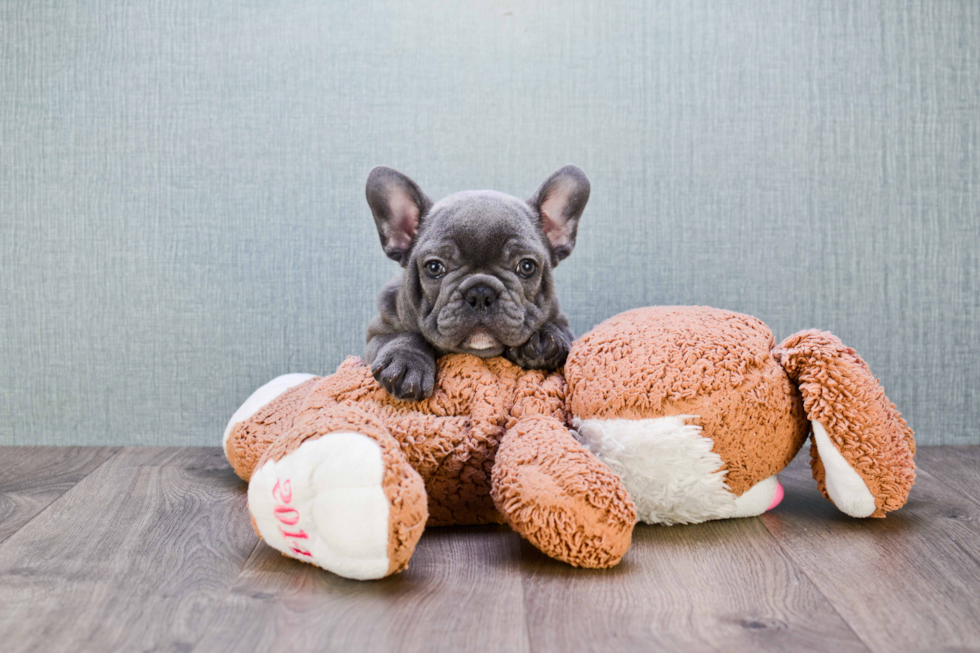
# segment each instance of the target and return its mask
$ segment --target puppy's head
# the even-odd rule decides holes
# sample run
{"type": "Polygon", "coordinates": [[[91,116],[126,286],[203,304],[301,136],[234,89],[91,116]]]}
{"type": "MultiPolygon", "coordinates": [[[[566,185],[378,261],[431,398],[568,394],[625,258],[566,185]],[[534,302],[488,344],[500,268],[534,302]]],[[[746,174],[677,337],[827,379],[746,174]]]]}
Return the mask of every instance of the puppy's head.
{"type": "Polygon", "coordinates": [[[519,347],[559,312],[551,269],[571,253],[575,243],[578,222],[589,198],[590,184],[584,173],[575,166],[565,166],[550,176],[527,201],[493,191],[468,191],[455,194],[433,204],[414,181],[392,169],[381,166],[372,170],[367,180],[366,193],[385,253],[406,268],[397,301],[399,319],[413,321],[426,339],[442,351],[474,354],[483,357],[499,356],[506,347],[519,347]]]}

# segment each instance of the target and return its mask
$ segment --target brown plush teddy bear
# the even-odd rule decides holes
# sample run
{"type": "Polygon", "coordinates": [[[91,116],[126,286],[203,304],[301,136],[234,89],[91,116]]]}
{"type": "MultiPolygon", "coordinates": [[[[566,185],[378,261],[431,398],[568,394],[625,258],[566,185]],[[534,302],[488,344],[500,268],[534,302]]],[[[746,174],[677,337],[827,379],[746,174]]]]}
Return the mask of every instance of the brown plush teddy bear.
{"type": "Polygon", "coordinates": [[[776,349],[771,332],[756,318],[708,308],[670,307],[633,310],[610,319],[574,343],[563,374],[523,370],[504,360],[453,354],[440,359],[436,393],[417,403],[394,400],[378,385],[360,359],[350,358],[331,376],[285,375],[258,389],[230,419],[223,443],[234,470],[249,483],[248,502],[255,530],[271,547],[349,578],[379,578],[404,569],[425,526],[506,522],[546,554],[579,567],[615,566],[627,550],[636,519],[654,523],[683,523],[760,514],[776,505],[783,495],[775,475],[795,456],[812,427],[813,470],[821,491],[848,515],[879,516],[902,505],[914,478],[913,436],[862,360],[827,332],[809,331],[792,336],[776,349]]]}

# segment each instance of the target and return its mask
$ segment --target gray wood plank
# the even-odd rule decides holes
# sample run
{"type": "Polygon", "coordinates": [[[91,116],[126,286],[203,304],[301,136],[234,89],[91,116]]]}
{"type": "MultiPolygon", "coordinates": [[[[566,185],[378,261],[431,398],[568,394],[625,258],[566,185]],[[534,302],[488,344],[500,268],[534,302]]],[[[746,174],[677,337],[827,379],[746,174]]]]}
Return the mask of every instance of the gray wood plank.
{"type": "Polygon", "coordinates": [[[780,508],[760,518],[681,527],[638,527],[632,548],[621,566],[607,571],[577,570],[547,558],[505,528],[434,529],[425,534],[407,573],[377,582],[348,581],[279,555],[254,538],[245,508],[245,486],[231,472],[219,449],[0,449],[0,509],[7,510],[0,529],[12,528],[0,546],[0,639],[4,651],[173,649],[182,650],[464,650],[476,645],[489,651],[775,649],[903,650],[980,647],[980,505],[979,448],[920,448],[920,475],[907,507],[883,520],[849,520],[819,495],[802,456],[780,475],[788,494],[780,508]]]}
{"type": "Polygon", "coordinates": [[[104,447],[1,447],[0,452],[0,544],[4,541],[114,454],[118,452],[118,448],[104,447]]]}
{"type": "Polygon", "coordinates": [[[618,567],[606,571],[574,569],[546,557],[524,542],[523,548],[529,633],[533,651],[770,650],[867,650],[839,615],[780,548],[756,517],[673,527],[641,525],[636,528],[631,549],[618,567]]]}
{"type": "Polygon", "coordinates": [[[925,468],[932,477],[976,503],[980,503],[980,446],[926,446],[917,448],[916,459],[918,466],[925,468]]]}
{"type": "MultiPolygon", "coordinates": [[[[864,641],[876,651],[980,649],[980,506],[934,478],[928,455],[921,459],[918,478],[905,507],[883,519],[856,520],[847,517],[819,495],[806,465],[808,453],[800,457],[779,476],[786,489],[786,498],[780,508],[760,518],[786,551],[864,641]]],[[[965,467],[956,474],[971,473],[965,467]]]]}
{"type": "Polygon", "coordinates": [[[84,479],[0,546],[0,641],[5,651],[91,651],[189,649],[200,639],[221,597],[227,593],[256,543],[245,511],[245,487],[232,472],[218,448],[204,449],[125,449],[84,479]]]}
{"type": "Polygon", "coordinates": [[[520,652],[528,649],[520,571],[518,536],[504,527],[473,528],[430,529],[423,536],[406,572],[383,580],[363,582],[343,579],[310,565],[287,558],[263,544],[256,549],[196,651],[435,651],[459,651],[470,650],[520,652]]]}

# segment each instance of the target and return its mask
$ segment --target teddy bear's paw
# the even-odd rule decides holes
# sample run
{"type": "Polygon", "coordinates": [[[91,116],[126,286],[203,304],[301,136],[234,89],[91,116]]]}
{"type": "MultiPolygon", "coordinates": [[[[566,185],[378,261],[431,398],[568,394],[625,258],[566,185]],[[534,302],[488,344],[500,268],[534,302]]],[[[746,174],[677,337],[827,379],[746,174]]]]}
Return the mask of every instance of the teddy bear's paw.
{"type": "Polygon", "coordinates": [[[381,578],[404,568],[424,527],[425,517],[425,496],[420,479],[400,456],[394,456],[374,438],[352,431],[334,431],[303,443],[277,460],[270,459],[252,475],[248,491],[249,508],[258,532],[269,545],[290,557],[314,564],[343,577],[362,580],[381,578]]]}
{"type": "Polygon", "coordinates": [[[735,510],[732,516],[736,518],[757,516],[773,509],[779,505],[784,497],[784,490],[775,475],[774,475],[757,483],[735,500],[735,510]]]}

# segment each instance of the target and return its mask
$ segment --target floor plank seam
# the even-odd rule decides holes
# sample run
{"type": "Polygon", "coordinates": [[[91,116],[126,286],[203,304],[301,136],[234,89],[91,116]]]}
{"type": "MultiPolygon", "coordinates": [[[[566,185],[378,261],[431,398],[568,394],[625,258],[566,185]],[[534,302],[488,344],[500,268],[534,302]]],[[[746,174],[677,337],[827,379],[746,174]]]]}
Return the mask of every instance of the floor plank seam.
{"type": "Polygon", "coordinates": [[[225,605],[225,601],[234,590],[237,583],[258,549],[262,545],[262,541],[257,538],[255,543],[250,552],[246,555],[240,568],[234,579],[229,585],[226,591],[215,604],[218,607],[213,611],[212,616],[208,619],[207,624],[203,626],[201,632],[196,640],[189,650],[193,653],[198,650],[202,643],[209,633],[212,625],[219,616],[221,611],[220,608],[225,605]]]}
{"type": "Polygon", "coordinates": [[[959,540],[954,539],[953,541],[954,545],[979,567],[980,567],[980,562],[974,554],[966,549],[963,545],[959,540]]]}
{"type": "MultiPolygon", "coordinates": [[[[956,494],[964,497],[979,507],[980,507],[980,497],[976,497],[968,493],[963,492],[943,479],[943,478],[923,469],[919,466],[916,471],[917,476],[922,475],[936,482],[956,494]]],[[[914,483],[910,492],[910,497],[915,491],[915,486],[914,483]]]]}
{"type": "Polygon", "coordinates": [[[876,650],[856,631],[851,623],[826,594],[813,577],[810,576],[804,568],[797,563],[792,554],[783,544],[780,540],[769,528],[766,523],[762,518],[757,516],[753,518],[762,524],[766,532],[786,558],[810,583],[816,592],[825,600],[832,611],[839,616],[848,629],[861,644],[865,646],[866,650],[874,652],[876,650]]]}
{"type": "Polygon", "coordinates": [[[521,592],[525,629],[525,636],[527,643],[527,649],[529,653],[533,653],[534,650],[531,636],[530,613],[527,594],[527,584],[525,581],[526,570],[525,563],[524,549],[522,541],[524,539],[518,536],[518,558],[520,573],[521,592]]]}
{"type": "Polygon", "coordinates": [[[116,447],[114,452],[65,490],[40,511],[25,522],[14,531],[7,535],[0,543],[0,548],[2,548],[18,533],[48,511],[65,497],[70,492],[99,469],[117,457],[126,447],[116,447]]]}
{"type": "MultiPolygon", "coordinates": [[[[917,473],[941,485],[957,495],[964,497],[973,504],[980,507],[980,499],[962,491],[949,483],[945,482],[943,478],[921,468],[917,468],[917,473]]],[[[971,552],[964,547],[961,542],[957,540],[953,540],[958,549],[963,552],[966,556],[980,567],[980,560],[971,552]]]]}

